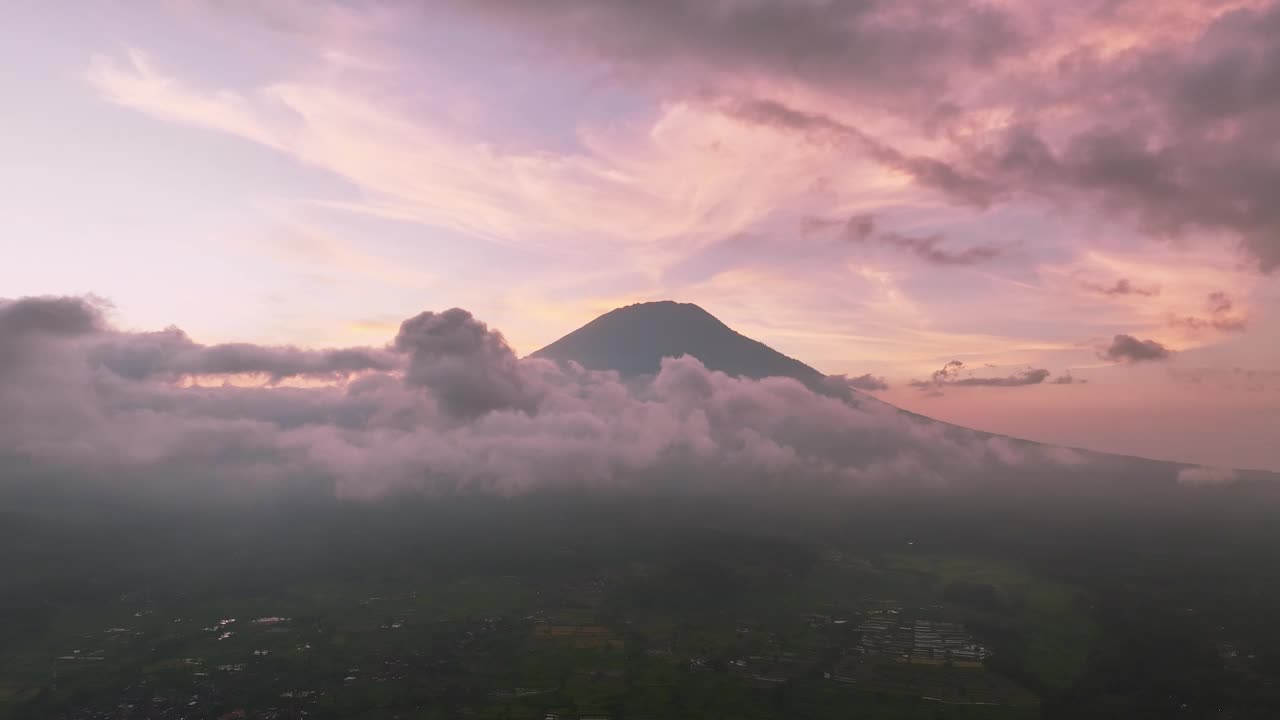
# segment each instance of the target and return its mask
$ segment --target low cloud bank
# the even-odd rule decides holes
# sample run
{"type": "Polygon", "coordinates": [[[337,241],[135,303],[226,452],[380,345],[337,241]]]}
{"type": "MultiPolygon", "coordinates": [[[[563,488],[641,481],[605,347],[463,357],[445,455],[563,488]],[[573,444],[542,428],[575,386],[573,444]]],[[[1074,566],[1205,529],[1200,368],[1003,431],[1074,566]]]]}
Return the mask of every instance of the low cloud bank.
{"type": "Polygon", "coordinates": [[[241,494],[265,488],[315,488],[344,497],[376,497],[394,490],[516,492],[543,487],[670,483],[824,489],[913,488],[1009,479],[1025,483],[1096,461],[1083,453],[1022,443],[920,419],[858,393],[844,400],[815,393],[791,378],[739,379],[708,370],[693,357],[667,358],[654,378],[624,382],[615,373],[516,357],[501,335],[461,309],[422,313],[405,321],[386,347],[310,350],[241,344],[204,346],[174,328],[157,332],[126,332],[113,328],[92,299],[28,298],[0,304],[0,455],[54,478],[202,496],[241,494]]]}
{"type": "Polygon", "coordinates": [[[827,378],[829,384],[846,386],[854,389],[871,392],[890,389],[887,380],[881,376],[875,376],[867,373],[858,376],[834,375],[827,378]]]}

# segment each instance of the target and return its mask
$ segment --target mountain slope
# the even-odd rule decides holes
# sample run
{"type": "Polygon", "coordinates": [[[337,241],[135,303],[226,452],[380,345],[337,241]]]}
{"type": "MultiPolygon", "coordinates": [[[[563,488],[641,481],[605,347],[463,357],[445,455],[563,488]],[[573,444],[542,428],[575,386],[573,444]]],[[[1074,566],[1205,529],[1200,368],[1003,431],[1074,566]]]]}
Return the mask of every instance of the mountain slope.
{"type": "MultiPolygon", "coordinates": [[[[815,369],[735,331],[697,305],[664,301],[635,304],[610,311],[531,355],[560,362],[574,361],[591,370],[617,370],[624,378],[657,374],[663,357],[694,356],[707,367],[734,376],[756,378],[783,376],[797,379],[815,391],[844,400],[856,406],[888,408],[915,423],[935,429],[952,442],[963,442],[973,438],[998,438],[1002,436],[953,425],[895,407],[821,374],[815,369]]],[[[1075,479],[1077,487],[1118,488],[1120,482],[1130,493],[1166,487],[1186,464],[1076,450],[1094,461],[1086,477],[1075,479]],[[1097,463],[1108,465],[1112,469],[1103,472],[1097,463]]],[[[1276,474],[1241,470],[1240,479],[1278,479],[1276,474]]],[[[1005,437],[1014,447],[1052,447],[1032,441],[1005,437]]]]}
{"type": "Polygon", "coordinates": [[[813,368],[733,330],[698,305],[669,301],[636,304],[616,309],[599,317],[551,344],[533,353],[532,357],[564,361],[573,360],[591,370],[615,370],[624,376],[655,374],[659,371],[661,358],[688,354],[697,358],[707,367],[730,375],[757,379],[772,376],[792,377],[812,387],[819,386],[824,376],[813,368]]]}

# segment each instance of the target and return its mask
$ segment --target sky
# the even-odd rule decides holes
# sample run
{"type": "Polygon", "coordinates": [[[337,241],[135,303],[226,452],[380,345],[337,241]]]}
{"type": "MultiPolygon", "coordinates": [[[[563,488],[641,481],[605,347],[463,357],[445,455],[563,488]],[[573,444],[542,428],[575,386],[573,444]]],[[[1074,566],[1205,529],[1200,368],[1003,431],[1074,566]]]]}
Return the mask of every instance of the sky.
{"type": "Polygon", "coordinates": [[[141,336],[176,325],[193,344],[379,349],[404,333],[401,320],[458,306],[501,332],[515,357],[532,352],[613,307],[661,298],[697,303],[737,330],[826,372],[860,378],[880,400],[956,424],[1069,446],[1216,466],[1280,470],[1280,110],[1280,2],[1135,2],[649,0],[423,0],[419,2],[88,1],[10,4],[0,25],[0,153],[1,297],[88,296],[97,331],[141,336]]]}

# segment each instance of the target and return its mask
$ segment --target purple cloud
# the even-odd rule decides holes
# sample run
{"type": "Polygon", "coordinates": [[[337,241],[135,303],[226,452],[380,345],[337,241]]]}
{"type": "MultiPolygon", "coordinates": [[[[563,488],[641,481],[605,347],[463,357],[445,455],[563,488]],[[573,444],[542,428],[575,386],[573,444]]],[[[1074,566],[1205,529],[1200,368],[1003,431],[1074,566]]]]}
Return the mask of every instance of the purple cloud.
{"type": "Polygon", "coordinates": [[[15,300],[0,300],[0,332],[6,337],[31,334],[40,334],[70,336],[83,335],[102,329],[105,323],[101,309],[101,301],[95,302],[93,298],[86,299],[62,297],[31,297],[15,300]]]}
{"type": "Polygon", "coordinates": [[[1116,334],[1112,341],[1099,355],[1104,359],[1115,362],[1126,362],[1130,363],[1163,360],[1171,357],[1172,351],[1160,343],[1154,340],[1141,340],[1126,334],[1116,334]]]}
{"type": "MultiPolygon", "coordinates": [[[[1028,368],[1003,377],[976,377],[968,374],[963,362],[954,360],[947,363],[925,380],[914,380],[909,383],[911,386],[930,393],[940,393],[942,388],[947,386],[970,387],[1017,387],[1041,384],[1049,377],[1050,373],[1046,368],[1028,368]]],[[[1054,380],[1058,384],[1064,384],[1054,380]]]]}
{"type": "Polygon", "coordinates": [[[264,375],[274,382],[294,377],[343,377],[366,371],[385,371],[397,368],[401,360],[391,351],[368,348],[351,348],[314,351],[285,346],[273,347],[241,343],[202,345],[194,342],[180,329],[172,327],[159,332],[115,334],[96,344],[90,354],[92,360],[122,377],[141,379],[152,377],[173,378],[196,375],[230,375],[241,374],[264,375]]]}
{"type": "Polygon", "coordinates": [[[983,244],[953,251],[943,246],[944,239],[941,235],[913,236],[891,231],[877,231],[875,217],[867,214],[857,214],[843,222],[807,217],[801,223],[802,233],[811,234],[834,228],[841,228],[840,236],[848,243],[856,245],[875,245],[908,252],[928,264],[942,267],[972,265],[998,258],[1007,253],[1012,247],[983,244]]]}
{"type": "Polygon", "coordinates": [[[1159,287],[1142,287],[1135,285],[1127,278],[1119,278],[1113,284],[1107,285],[1096,283],[1083,283],[1084,288],[1109,297],[1138,295],[1139,296],[1150,297],[1159,295],[1160,291],[1159,287]]]}
{"type": "Polygon", "coordinates": [[[909,6],[877,2],[833,3],[754,2],[729,4],[679,0],[649,3],[614,0],[586,5],[568,0],[530,5],[512,0],[455,3],[457,11],[533,37],[538,43],[599,60],[633,82],[655,84],[668,95],[712,98],[727,111],[744,119],[802,133],[823,142],[849,142],[871,158],[962,204],[984,208],[999,200],[1024,197],[1136,220],[1143,231],[1164,237],[1199,230],[1232,232],[1265,273],[1280,267],[1280,204],[1273,201],[1280,170],[1275,127],[1280,117],[1280,92],[1274,79],[1280,71],[1280,1],[1216,13],[1174,6],[1186,33],[1141,33],[1150,23],[1133,8],[1111,6],[1086,18],[1049,5],[996,7],[975,1],[909,6]],[[934,155],[906,153],[836,117],[850,97],[891,115],[939,148],[934,155]],[[800,87],[819,99],[803,109],[766,95],[769,87],[800,87]],[[1089,40],[1112,29],[1137,39],[1123,52],[1107,52],[1089,40]],[[1058,61],[1046,67],[1038,52],[1059,45],[1058,61]],[[996,110],[1014,122],[989,128],[987,117],[996,110]]]}
{"type": "Polygon", "coordinates": [[[553,0],[532,5],[516,0],[471,0],[450,4],[455,10],[529,34],[567,52],[605,58],[622,74],[690,92],[700,89],[708,78],[746,72],[780,80],[798,77],[833,90],[875,92],[890,96],[907,92],[936,96],[946,90],[947,71],[958,67],[985,69],[1024,46],[1025,34],[1010,14],[994,6],[963,3],[934,3],[918,6],[891,6],[878,2],[796,3],[775,1],[725,4],[685,0],[650,2],[606,0],[584,4],[575,0],[553,0]]]}
{"type": "Polygon", "coordinates": [[[1234,303],[1226,293],[1221,291],[1216,291],[1209,294],[1206,299],[1207,317],[1190,316],[1174,317],[1169,321],[1173,326],[1182,327],[1195,331],[1211,328],[1226,332],[1243,331],[1246,326],[1246,320],[1243,316],[1233,313],[1234,303]]]}
{"type": "Polygon", "coordinates": [[[425,312],[402,322],[392,347],[410,357],[405,379],[407,385],[430,389],[451,412],[461,416],[469,417],[500,409],[529,408],[536,403],[536,398],[520,368],[518,359],[499,333],[491,330],[465,310],[454,308],[441,313],[425,312]]]}
{"type": "Polygon", "coordinates": [[[887,390],[889,386],[885,378],[867,373],[859,376],[835,375],[826,376],[825,380],[828,384],[866,391],[874,391],[887,390]]]}
{"type": "MultiPolygon", "coordinates": [[[[691,482],[713,484],[795,482],[836,491],[1024,477],[1026,468],[1064,468],[1084,462],[1078,455],[1004,440],[918,419],[870,399],[854,403],[816,393],[792,378],[739,379],[708,370],[692,357],[666,358],[653,379],[623,383],[617,374],[539,360],[518,360],[500,335],[462,309],[423,313],[406,320],[386,350],[289,352],[234,343],[234,363],[172,329],[156,333],[128,333],[113,328],[84,300],[62,298],[26,300],[0,305],[0,346],[19,349],[0,370],[0,452],[74,482],[103,482],[180,497],[236,496],[276,488],[314,487],[345,496],[375,496],[394,488],[436,492],[471,490],[514,492],[547,485],[691,482]],[[321,371],[341,374],[327,385],[297,387],[267,382],[259,386],[189,385],[174,374],[194,366],[207,373],[321,371]]],[[[878,386],[880,379],[865,376],[843,380],[850,385],[878,386]]]]}
{"type": "Polygon", "coordinates": [[[763,99],[735,99],[718,104],[721,109],[739,118],[764,125],[802,133],[820,142],[851,145],[861,150],[869,157],[886,167],[911,176],[917,183],[979,208],[987,208],[1002,191],[990,179],[964,171],[949,163],[933,157],[904,153],[886,143],[875,139],[852,125],[838,121],[824,114],[800,111],[775,101],[763,99]]]}

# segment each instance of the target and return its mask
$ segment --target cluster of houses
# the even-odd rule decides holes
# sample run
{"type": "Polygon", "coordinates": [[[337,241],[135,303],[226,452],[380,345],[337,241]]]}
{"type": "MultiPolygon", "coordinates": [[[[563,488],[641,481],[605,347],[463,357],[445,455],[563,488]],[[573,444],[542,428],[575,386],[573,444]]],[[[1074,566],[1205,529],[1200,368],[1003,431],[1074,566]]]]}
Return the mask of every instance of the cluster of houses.
{"type": "Polygon", "coordinates": [[[917,619],[912,623],[900,623],[896,616],[885,615],[866,619],[857,628],[862,633],[860,648],[864,654],[887,656],[906,662],[929,664],[941,664],[948,663],[960,667],[980,667],[989,653],[985,647],[977,643],[960,624],[917,619]]]}

